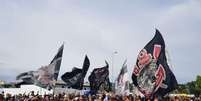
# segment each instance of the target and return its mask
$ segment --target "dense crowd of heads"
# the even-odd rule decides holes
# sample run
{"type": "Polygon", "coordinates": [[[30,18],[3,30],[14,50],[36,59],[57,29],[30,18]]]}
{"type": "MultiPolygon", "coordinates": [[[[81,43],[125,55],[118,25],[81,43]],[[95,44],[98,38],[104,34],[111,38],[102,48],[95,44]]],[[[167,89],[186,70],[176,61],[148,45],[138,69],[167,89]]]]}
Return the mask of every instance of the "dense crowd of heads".
{"type": "Polygon", "coordinates": [[[131,95],[119,96],[121,95],[116,95],[112,93],[99,94],[95,95],[88,95],[70,94],[66,94],[64,93],[55,95],[51,94],[42,95],[36,94],[32,93],[27,95],[25,94],[12,95],[10,94],[3,94],[5,93],[0,94],[0,101],[201,101],[199,97],[191,97],[193,98],[187,97],[177,97],[179,96],[169,97],[170,96],[160,98],[155,96],[156,97],[148,98],[142,97],[130,94],[131,95]]]}

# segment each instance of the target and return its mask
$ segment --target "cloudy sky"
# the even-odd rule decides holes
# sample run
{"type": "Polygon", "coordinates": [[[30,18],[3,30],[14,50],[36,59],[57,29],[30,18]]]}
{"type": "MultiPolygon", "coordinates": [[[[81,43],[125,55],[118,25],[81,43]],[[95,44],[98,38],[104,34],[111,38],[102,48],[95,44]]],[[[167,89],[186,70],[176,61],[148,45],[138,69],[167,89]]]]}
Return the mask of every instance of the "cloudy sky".
{"type": "Polygon", "coordinates": [[[179,83],[185,83],[192,80],[195,80],[197,74],[201,74],[201,10],[201,0],[153,0],[152,2],[148,2],[145,0],[69,0],[0,0],[0,80],[11,81],[15,80],[16,75],[22,72],[32,70],[36,70],[41,66],[49,64],[52,59],[63,42],[65,42],[65,46],[61,68],[60,77],[65,71],[70,71],[74,66],[78,67],[82,66],[85,54],[87,54],[91,62],[91,66],[87,75],[89,75],[93,68],[104,66],[104,60],[108,61],[110,65],[110,77],[115,78],[118,74],[121,66],[126,58],[127,60],[129,73],[131,78],[131,72],[136,61],[137,54],[144,46],[154,36],[155,28],[158,28],[164,37],[169,55],[169,59],[172,65],[171,69],[174,72],[179,83]],[[119,53],[114,54],[115,50],[119,53]]]}

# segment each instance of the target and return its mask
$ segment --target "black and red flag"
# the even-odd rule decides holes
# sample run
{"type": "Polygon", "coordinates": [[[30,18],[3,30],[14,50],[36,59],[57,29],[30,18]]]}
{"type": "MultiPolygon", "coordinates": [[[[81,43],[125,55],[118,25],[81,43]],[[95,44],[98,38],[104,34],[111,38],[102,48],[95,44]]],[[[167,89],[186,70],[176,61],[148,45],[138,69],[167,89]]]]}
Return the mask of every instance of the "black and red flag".
{"type": "Polygon", "coordinates": [[[80,69],[76,67],[73,68],[71,72],[67,72],[61,76],[61,79],[65,82],[67,86],[73,88],[73,89],[77,89],[81,90],[83,87],[84,79],[87,73],[88,69],[90,65],[90,62],[86,54],[82,69],[80,69]]]}
{"type": "Polygon", "coordinates": [[[160,32],[156,29],[155,35],[151,41],[141,50],[138,56],[136,64],[133,70],[132,77],[133,82],[136,87],[137,85],[138,90],[146,96],[151,96],[155,95],[159,96],[163,96],[176,88],[177,84],[177,81],[173,73],[170,69],[168,65],[167,60],[165,53],[165,43],[163,38],[160,32]]]}

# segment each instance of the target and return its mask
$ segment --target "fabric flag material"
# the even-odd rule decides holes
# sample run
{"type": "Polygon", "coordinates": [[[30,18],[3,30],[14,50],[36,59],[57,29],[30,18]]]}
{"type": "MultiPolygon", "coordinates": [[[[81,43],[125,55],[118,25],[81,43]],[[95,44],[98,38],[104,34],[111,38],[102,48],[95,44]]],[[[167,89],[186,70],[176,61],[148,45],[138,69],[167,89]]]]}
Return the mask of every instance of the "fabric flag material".
{"type": "Polygon", "coordinates": [[[115,88],[115,93],[118,95],[128,95],[129,93],[129,84],[128,73],[127,66],[126,62],[127,62],[126,59],[122,67],[120,72],[116,81],[115,87],[116,89],[115,88]]]}
{"type": "Polygon", "coordinates": [[[34,84],[33,73],[35,71],[30,71],[28,72],[20,73],[16,78],[17,81],[17,85],[26,84],[34,84]]]}
{"type": "Polygon", "coordinates": [[[72,88],[81,90],[83,87],[84,79],[87,73],[88,69],[90,65],[90,64],[89,60],[87,56],[85,56],[85,58],[82,69],[81,69],[74,67],[71,72],[67,72],[61,76],[61,79],[66,83],[68,87],[72,87],[72,88]]]}
{"type": "Polygon", "coordinates": [[[155,35],[151,41],[141,50],[138,56],[136,64],[133,70],[132,77],[133,82],[134,84],[139,90],[141,92],[146,96],[155,96],[155,95],[159,96],[163,96],[176,88],[177,84],[177,81],[174,75],[170,69],[168,65],[165,53],[165,43],[163,38],[160,32],[156,29],[155,35]]]}
{"type": "Polygon", "coordinates": [[[50,69],[51,67],[51,65],[54,70],[53,74],[54,72],[54,80],[57,80],[59,73],[61,63],[62,59],[63,51],[64,47],[64,44],[59,48],[58,52],[55,56],[51,62],[49,66],[50,69]]]}
{"type": "Polygon", "coordinates": [[[43,66],[36,71],[32,71],[26,72],[19,74],[16,78],[16,80],[21,80],[25,83],[30,84],[35,84],[41,87],[51,89],[54,85],[56,80],[57,80],[59,72],[62,59],[63,49],[64,49],[64,45],[62,45],[59,49],[57,53],[53,59],[50,63],[49,65],[45,66],[43,66]]]}
{"type": "Polygon", "coordinates": [[[103,88],[105,90],[111,90],[110,86],[109,75],[109,66],[107,62],[108,61],[105,61],[106,65],[106,66],[99,68],[95,68],[90,75],[88,79],[90,83],[90,87],[92,92],[95,93],[101,88],[103,88]]]}

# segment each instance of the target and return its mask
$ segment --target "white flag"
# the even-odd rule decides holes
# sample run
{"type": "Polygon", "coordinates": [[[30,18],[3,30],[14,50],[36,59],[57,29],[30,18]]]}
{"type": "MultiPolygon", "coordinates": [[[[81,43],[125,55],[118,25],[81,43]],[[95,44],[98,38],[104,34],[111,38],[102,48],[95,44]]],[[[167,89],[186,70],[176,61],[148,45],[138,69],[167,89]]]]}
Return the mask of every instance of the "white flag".
{"type": "Polygon", "coordinates": [[[125,61],[120,72],[116,81],[115,88],[115,93],[118,95],[128,95],[129,93],[129,83],[128,74],[126,60],[125,61]]]}

